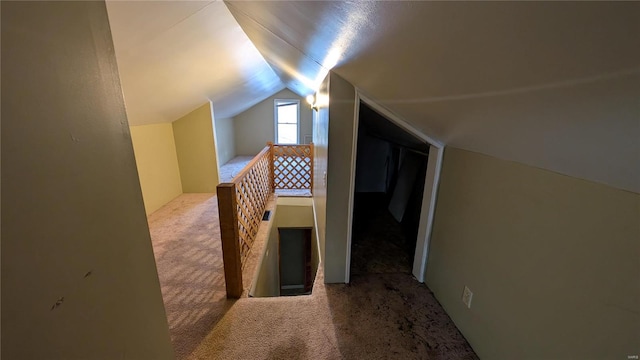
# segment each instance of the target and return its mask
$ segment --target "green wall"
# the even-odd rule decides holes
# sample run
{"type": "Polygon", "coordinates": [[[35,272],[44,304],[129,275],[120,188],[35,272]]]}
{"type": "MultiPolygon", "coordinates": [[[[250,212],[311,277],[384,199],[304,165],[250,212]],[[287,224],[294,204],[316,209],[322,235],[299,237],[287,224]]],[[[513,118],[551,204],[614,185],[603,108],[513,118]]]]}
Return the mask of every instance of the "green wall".
{"type": "Polygon", "coordinates": [[[331,71],[322,84],[317,94],[319,105],[319,110],[314,122],[314,180],[313,199],[321,254],[324,265],[325,283],[346,283],[346,265],[348,234],[350,215],[349,202],[350,192],[352,151],[354,130],[355,89],[350,83],[331,71]]]}
{"type": "Polygon", "coordinates": [[[226,118],[222,119],[214,118],[214,131],[216,135],[215,141],[216,145],[216,152],[218,156],[218,164],[221,166],[225,164],[236,156],[235,147],[235,141],[234,118],[226,118]]]}
{"type": "Polygon", "coordinates": [[[2,224],[1,295],[2,359],[174,359],[145,213],[106,10],[104,2],[1,2],[2,61],[2,224]]]}
{"type": "Polygon", "coordinates": [[[599,184],[459,149],[448,147],[445,153],[429,256],[426,281],[448,313],[482,359],[625,359],[640,352],[640,195],[599,184]],[[465,284],[474,292],[472,305],[469,309],[460,301],[465,284]]]}
{"type": "Polygon", "coordinates": [[[168,123],[151,125],[131,126],[131,134],[139,177],[143,195],[146,213],[150,214],[182,193],[182,188],[172,124],[168,123]]]}
{"type": "Polygon", "coordinates": [[[291,99],[300,101],[299,143],[303,143],[304,135],[312,135],[312,111],[306,100],[288,89],[284,89],[257,104],[245,111],[235,116],[233,121],[235,137],[235,154],[240,155],[248,155],[253,156],[257,154],[265,147],[267,142],[275,142],[275,117],[274,100],[279,99],[291,99]]]}
{"type": "Polygon", "coordinates": [[[178,161],[181,177],[182,189],[184,193],[214,193],[219,182],[217,159],[215,150],[212,103],[208,102],[172,123],[178,161]]]}

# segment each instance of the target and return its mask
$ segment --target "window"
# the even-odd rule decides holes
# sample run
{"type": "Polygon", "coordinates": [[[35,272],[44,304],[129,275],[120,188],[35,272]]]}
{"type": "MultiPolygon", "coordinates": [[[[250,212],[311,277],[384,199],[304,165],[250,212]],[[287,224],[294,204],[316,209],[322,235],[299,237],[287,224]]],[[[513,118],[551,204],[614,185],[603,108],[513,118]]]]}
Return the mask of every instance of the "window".
{"type": "Polygon", "coordinates": [[[298,136],[299,112],[300,100],[275,100],[275,135],[276,143],[281,144],[297,144],[299,141],[298,136]]]}

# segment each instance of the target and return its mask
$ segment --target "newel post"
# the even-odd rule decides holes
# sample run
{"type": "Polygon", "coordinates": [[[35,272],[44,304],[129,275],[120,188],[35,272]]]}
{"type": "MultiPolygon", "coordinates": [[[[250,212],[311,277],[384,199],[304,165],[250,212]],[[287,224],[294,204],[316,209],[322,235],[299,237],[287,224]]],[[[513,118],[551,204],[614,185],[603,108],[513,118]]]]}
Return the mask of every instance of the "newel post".
{"type": "Polygon", "coordinates": [[[221,235],[226,289],[228,298],[240,298],[243,292],[242,267],[239,239],[238,221],[236,191],[235,183],[222,183],[217,186],[217,194],[221,235]]]}

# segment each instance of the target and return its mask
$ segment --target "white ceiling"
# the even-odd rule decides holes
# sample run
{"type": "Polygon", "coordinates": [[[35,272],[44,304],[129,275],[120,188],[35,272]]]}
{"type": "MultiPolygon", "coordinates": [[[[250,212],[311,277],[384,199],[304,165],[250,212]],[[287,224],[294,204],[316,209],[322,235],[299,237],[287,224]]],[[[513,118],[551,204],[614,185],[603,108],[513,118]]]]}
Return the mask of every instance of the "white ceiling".
{"type": "Polygon", "coordinates": [[[208,1],[107,1],[107,7],[129,121],[131,125],[172,122],[209,100],[213,101],[215,116],[223,118],[233,116],[284,88],[284,84],[259,53],[231,15],[224,3],[208,1]]]}
{"type": "Polygon", "coordinates": [[[286,86],[302,95],[311,94],[330,69],[422,131],[446,144],[640,193],[640,2],[324,2],[295,1],[277,2],[210,2],[176,1],[172,2],[107,2],[130,123],[137,124],[173,121],[208,99],[213,100],[216,116],[225,117],[236,114],[286,86]]]}
{"type": "Polygon", "coordinates": [[[318,66],[330,58],[329,66],[336,63],[335,71],[361,90],[429,135],[447,144],[640,193],[640,25],[640,3],[574,2],[242,2],[227,2],[232,13],[259,50],[279,74],[286,73],[285,84],[303,91],[289,80],[299,73],[313,80],[318,66]]]}

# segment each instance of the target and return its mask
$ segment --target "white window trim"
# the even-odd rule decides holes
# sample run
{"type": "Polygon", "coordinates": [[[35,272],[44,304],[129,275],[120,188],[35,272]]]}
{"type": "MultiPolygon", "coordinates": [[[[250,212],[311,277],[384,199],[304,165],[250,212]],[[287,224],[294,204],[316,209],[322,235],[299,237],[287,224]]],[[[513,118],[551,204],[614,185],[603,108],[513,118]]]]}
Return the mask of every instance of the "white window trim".
{"type": "Polygon", "coordinates": [[[274,104],[273,108],[274,112],[274,143],[278,144],[278,121],[277,106],[278,102],[293,102],[297,103],[297,123],[296,140],[296,144],[300,144],[301,121],[300,106],[300,99],[293,99],[279,98],[274,100],[274,104]]]}

